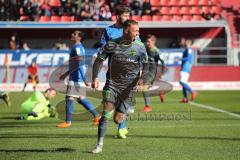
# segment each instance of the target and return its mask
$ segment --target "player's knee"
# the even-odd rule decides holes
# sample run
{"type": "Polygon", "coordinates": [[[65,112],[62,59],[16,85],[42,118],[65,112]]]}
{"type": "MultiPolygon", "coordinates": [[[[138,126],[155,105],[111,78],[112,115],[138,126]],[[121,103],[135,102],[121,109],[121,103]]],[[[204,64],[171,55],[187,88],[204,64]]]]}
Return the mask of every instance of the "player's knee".
{"type": "Polygon", "coordinates": [[[68,100],[73,100],[75,99],[71,96],[66,96],[65,99],[68,100]]]}
{"type": "Polygon", "coordinates": [[[116,124],[120,124],[122,122],[124,115],[123,113],[119,113],[117,111],[114,117],[114,121],[116,124]]]}
{"type": "Polygon", "coordinates": [[[102,114],[101,119],[106,120],[110,120],[111,119],[113,114],[113,109],[112,111],[106,110],[104,110],[102,114]]]}

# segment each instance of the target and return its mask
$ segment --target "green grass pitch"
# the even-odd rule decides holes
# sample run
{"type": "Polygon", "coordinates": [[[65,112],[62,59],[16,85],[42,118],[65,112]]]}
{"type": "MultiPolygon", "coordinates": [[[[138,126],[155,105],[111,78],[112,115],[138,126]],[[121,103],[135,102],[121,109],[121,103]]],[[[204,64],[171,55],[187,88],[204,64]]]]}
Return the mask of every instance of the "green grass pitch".
{"type": "MultiPolygon", "coordinates": [[[[129,134],[127,139],[115,139],[117,127],[112,121],[110,122],[102,154],[94,155],[87,153],[94,147],[96,142],[97,128],[91,125],[91,121],[87,120],[74,121],[72,127],[65,129],[59,129],[55,127],[62,120],[49,118],[39,121],[21,121],[14,119],[19,115],[20,105],[31,93],[10,93],[12,103],[12,107],[8,107],[0,100],[0,160],[10,160],[14,159],[19,160],[52,160],[99,159],[104,160],[108,159],[121,160],[125,159],[136,160],[170,159],[193,160],[213,159],[222,160],[235,160],[240,158],[240,116],[240,91],[200,91],[195,103],[202,104],[226,111],[222,112],[199,107],[195,104],[185,104],[179,103],[181,96],[181,92],[175,91],[169,93],[166,97],[166,101],[162,104],[156,96],[151,98],[153,110],[151,113],[141,113],[140,110],[144,105],[142,98],[138,98],[135,113],[128,118],[127,125],[129,129],[129,134]],[[228,113],[235,113],[235,116],[228,113]]],[[[64,95],[59,95],[52,101],[53,105],[64,99],[64,95]]],[[[88,98],[96,106],[100,104],[100,99],[88,98]]],[[[84,111],[80,105],[75,105],[75,110],[80,112],[84,111]]]]}

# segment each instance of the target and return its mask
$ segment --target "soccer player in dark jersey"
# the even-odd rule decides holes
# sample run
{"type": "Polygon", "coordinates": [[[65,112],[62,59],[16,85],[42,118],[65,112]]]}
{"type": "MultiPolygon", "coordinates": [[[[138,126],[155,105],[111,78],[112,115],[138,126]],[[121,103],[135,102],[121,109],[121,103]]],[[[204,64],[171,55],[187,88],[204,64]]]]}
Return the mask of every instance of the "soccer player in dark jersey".
{"type": "Polygon", "coordinates": [[[84,62],[85,50],[81,42],[82,42],[83,38],[83,34],[82,32],[77,30],[78,31],[73,32],[71,36],[71,40],[74,45],[71,50],[70,54],[69,63],[69,70],[65,73],[61,75],[60,79],[63,80],[69,75],[69,79],[66,94],[66,118],[65,122],[61,123],[56,127],[61,128],[66,128],[70,126],[72,121],[72,118],[74,98],[77,98],[77,102],[80,104],[92,114],[94,118],[93,123],[94,125],[98,125],[98,120],[99,122],[100,117],[94,107],[85,97],[83,87],[81,87],[81,82],[84,82],[86,86],[87,85],[84,73],[84,62]]]}
{"type": "MultiPolygon", "coordinates": [[[[144,85],[152,85],[155,79],[157,74],[158,62],[160,62],[162,66],[161,65],[162,72],[161,70],[161,74],[163,74],[165,66],[165,64],[163,60],[161,59],[160,54],[161,54],[159,49],[157,48],[155,44],[156,44],[156,37],[153,35],[149,34],[148,36],[147,34],[146,44],[146,48],[148,56],[149,70],[150,73],[148,78],[144,85]]],[[[143,91],[144,100],[145,102],[145,107],[141,110],[144,112],[151,112],[152,110],[151,106],[150,105],[150,95],[148,91],[146,90],[147,91],[143,91]]],[[[160,95],[160,100],[163,101],[163,92],[162,94],[160,90],[159,97],[160,95]]]]}
{"type": "MultiPolygon", "coordinates": [[[[100,40],[100,47],[103,47],[108,41],[119,38],[123,36],[123,24],[126,20],[130,19],[130,8],[124,5],[119,5],[116,9],[116,15],[117,19],[115,24],[111,25],[104,29],[102,36],[100,40]]],[[[118,131],[117,135],[119,139],[120,138],[125,139],[128,132],[126,125],[126,120],[123,120],[118,126],[118,131]]],[[[131,110],[133,113],[133,105],[130,109],[129,107],[129,111],[131,110]]],[[[141,41],[139,37],[135,38],[140,41],[141,41]]]]}
{"type": "Polygon", "coordinates": [[[27,83],[26,81],[23,88],[23,92],[24,92],[26,87],[28,83],[32,83],[33,85],[34,92],[36,90],[36,86],[39,82],[38,73],[39,68],[37,64],[35,64],[37,63],[33,61],[30,65],[29,67],[28,65],[28,78],[27,83]]]}
{"type": "Polygon", "coordinates": [[[144,44],[140,42],[135,40],[139,33],[139,27],[137,22],[133,20],[126,20],[123,25],[123,36],[119,38],[110,41],[99,51],[98,56],[95,61],[93,67],[92,87],[97,89],[99,85],[98,74],[101,67],[102,62],[108,58],[108,62],[109,66],[107,73],[107,79],[105,85],[103,89],[103,109],[102,116],[99,122],[98,131],[98,139],[96,147],[91,153],[98,153],[102,152],[103,142],[104,138],[108,125],[107,126],[108,121],[111,117],[111,113],[115,111],[114,118],[114,122],[118,124],[122,122],[122,121],[126,115],[129,106],[133,106],[135,102],[131,95],[133,95],[135,88],[137,84],[142,85],[144,80],[142,76],[140,78],[141,68],[143,71],[142,75],[145,75],[145,65],[147,61],[147,55],[146,50],[144,44]],[[131,100],[132,104],[129,103],[131,100]],[[142,64],[143,70],[141,67],[142,64]]]}

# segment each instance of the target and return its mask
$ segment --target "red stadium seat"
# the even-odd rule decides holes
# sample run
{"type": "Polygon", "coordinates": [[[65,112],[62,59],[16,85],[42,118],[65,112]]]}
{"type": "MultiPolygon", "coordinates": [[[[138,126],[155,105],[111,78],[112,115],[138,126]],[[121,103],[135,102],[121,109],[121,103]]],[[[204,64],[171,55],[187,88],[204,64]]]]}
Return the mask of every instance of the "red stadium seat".
{"type": "Polygon", "coordinates": [[[161,19],[161,21],[170,21],[171,20],[171,16],[167,15],[163,15],[161,19]]]}
{"type": "Polygon", "coordinates": [[[51,16],[51,21],[54,22],[60,22],[61,20],[62,19],[58,16],[51,16]]]}
{"type": "Polygon", "coordinates": [[[179,4],[179,0],[171,0],[169,5],[172,6],[178,6],[179,4]]]}
{"type": "Polygon", "coordinates": [[[68,16],[61,16],[61,21],[64,22],[71,22],[72,21],[72,17],[68,16]]]}
{"type": "Polygon", "coordinates": [[[198,15],[194,15],[192,19],[192,21],[199,21],[203,20],[202,17],[203,16],[198,15]]]}
{"type": "Polygon", "coordinates": [[[182,17],[178,15],[174,15],[172,19],[174,21],[181,21],[182,17]]]}
{"type": "Polygon", "coordinates": [[[190,14],[190,8],[188,7],[182,7],[180,11],[181,14],[190,14]]]}
{"type": "Polygon", "coordinates": [[[160,13],[163,14],[170,14],[170,10],[169,7],[163,7],[160,9],[160,13]]]}
{"type": "Polygon", "coordinates": [[[160,4],[160,0],[150,0],[150,4],[153,6],[158,6],[159,8],[160,4]]]}
{"type": "Polygon", "coordinates": [[[171,12],[171,14],[179,15],[180,13],[180,8],[178,7],[172,7],[171,12]]]}
{"type": "Polygon", "coordinates": [[[180,2],[180,6],[185,6],[189,5],[189,1],[187,0],[181,0],[180,2]]]}
{"type": "Polygon", "coordinates": [[[213,12],[217,14],[221,14],[221,8],[218,6],[213,6],[212,8],[213,12]]]}
{"type": "Polygon", "coordinates": [[[152,20],[153,21],[160,21],[161,20],[161,16],[157,15],[153,15],[152,20]]]}
{"type": "Polygon", "coordinates": [[[199,0],[190,0],[189,4],[194,6],[198,6],[199,0]]]}
{"type": "Polygon", "coordinates": [[[201,11],[199,7],[192,7],[191,14],[201,14],[201,11]]]}
{"type": "Polygon", "coordinates": [[[207,6],[205,5],[209,5],[209,0],[201,0],[200,3],[200,5],[207,6]]]}
{"type": "Polygon", "coordinates": [[[26,16],[22,15],[21,17],[20,15],[20,21],[26,21],[30,20],[29,16],[26,16]]]}
{"type": "Polygon", "coordinates": [[[143,15],[142,17],[142,21],[152,21],[152,17],[149,15],[143,15]]]}
{"type": "Polygon", "coordinates": [[[58,0],[50,0],[50,4],[49,2],[50,6],[55,7],[60,7],[61,5],[60,1],[58,0]]]}
{"type": "Polygon", "coordinates": [[[41,16],[39,20],[41,22],[49,22],[50,21],[50,17],[48,16],[41,16]]]}
{"type": "Polygon", "coordinates": [[[211,0],[212,5],[219,5],[220,4],[220,0],[211,0]]]}
{"type": "Polygon", "coordinates": [[[142,20],[140,16],[136,15],[133,15],[131,19],[135,20],[136,21],[141,21],[142,20]]]}
{"type": "Polygon", "coordinates": [[[182,18],[182,21],[191,21],[192,20],[192,16],[188,15],[184,15],[182,18]]]}
{"type": "MultiPolygon", "coordinates": [[[[169,0],[161,0],[161,7],[162,6],[168,6],[169,4],[169,0]]],[[[160,1],[160,0],[159,0],[159,1],[160,1]]]]}
{"type": "Polygon", "coordinates": [[[202,7],[202,9],[203,13],[207,14],[210,13],[211,9],[209,8],[211,7],[206,6],[202,7]]]}

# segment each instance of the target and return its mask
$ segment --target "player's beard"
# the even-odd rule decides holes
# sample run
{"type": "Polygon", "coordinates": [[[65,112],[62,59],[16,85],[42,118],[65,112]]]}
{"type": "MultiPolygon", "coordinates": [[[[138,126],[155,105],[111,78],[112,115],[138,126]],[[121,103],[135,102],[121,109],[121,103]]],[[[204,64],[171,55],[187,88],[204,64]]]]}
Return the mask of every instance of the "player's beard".
{"type": "Polygon", "coordinates": [[[124,22],[128,20],[128,19],[124,17],[120,17],[120,23],[123,25],[124,22]]]}

